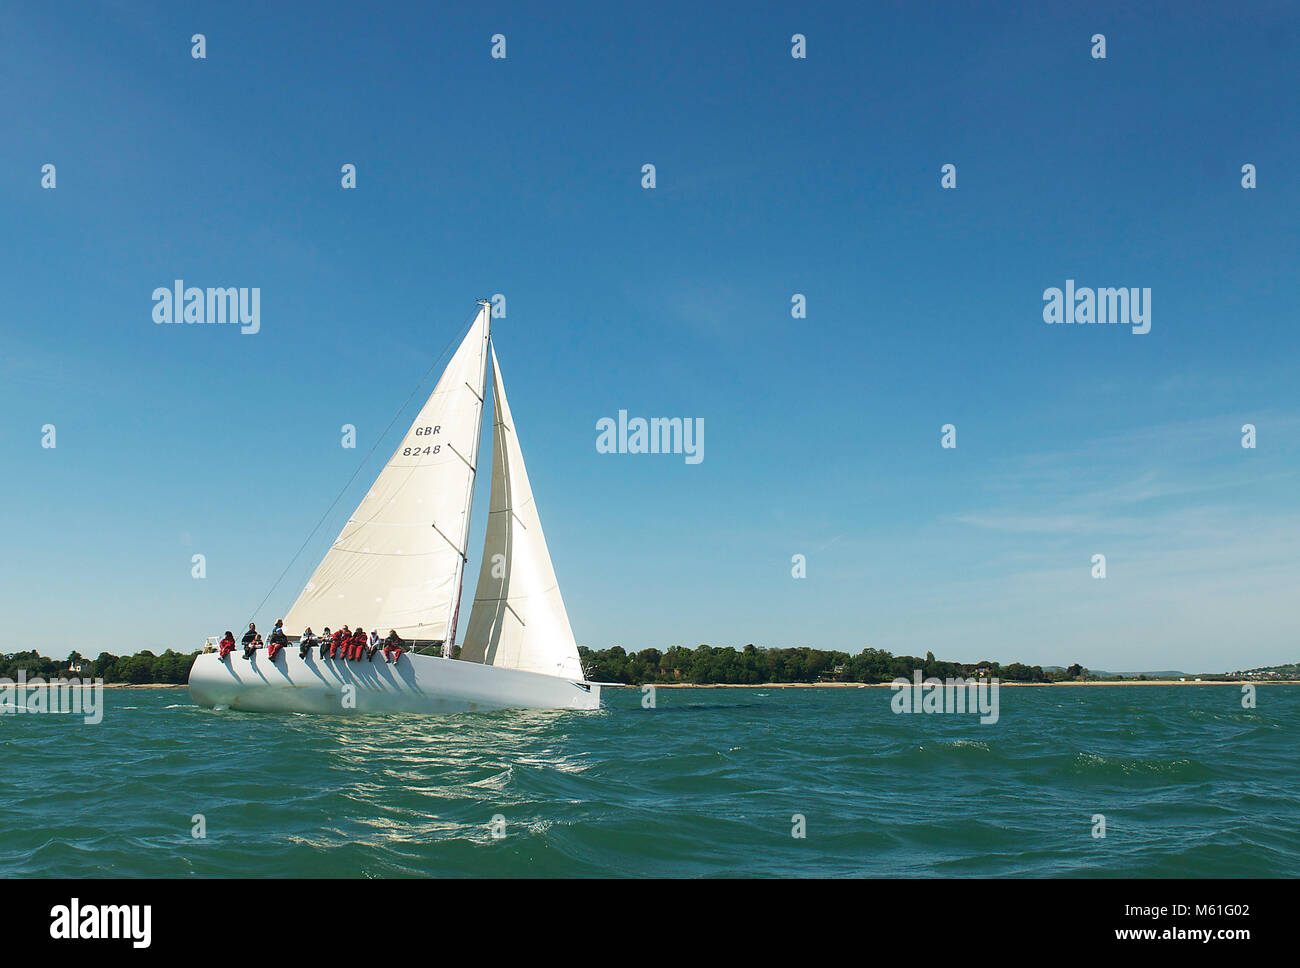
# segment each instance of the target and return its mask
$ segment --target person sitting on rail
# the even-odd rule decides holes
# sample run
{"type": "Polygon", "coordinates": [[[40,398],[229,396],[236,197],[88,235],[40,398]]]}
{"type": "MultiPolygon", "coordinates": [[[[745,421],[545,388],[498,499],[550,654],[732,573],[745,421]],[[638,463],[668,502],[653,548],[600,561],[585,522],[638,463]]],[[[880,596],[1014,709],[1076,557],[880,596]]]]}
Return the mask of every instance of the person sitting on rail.
{"type": "Polygon", "coordinates": [[[386,662],[397,663],[403,651],[401,638],[398,635],[395,630],[390,629],[390,633],[384,643],[383,651],[386,662]]]}
{"type": "Polygon", "coordinates": [[[350,631],[345,624],[341,629],[337,630],[333,635],[330,648],[330,657],[333,659],[339,658],[341,654],[345,657],[345,646],[350,636],[350,631]]]}
{"type": "Polygon", "coordinates": [[[350,642],[350,661],[361,661],[367,640],[367,636],[363,627],[359,625],[357,629],[353,632],[350,642]]]}
{"type": "Polygon", "coordinates": [[[278,652],[283,648],[287,647],[288,643],[288,639],[283,630],[283,619],[278,619],[270,636],[270,644],[268,652],[268,657],[273,663],[278,652]]]}

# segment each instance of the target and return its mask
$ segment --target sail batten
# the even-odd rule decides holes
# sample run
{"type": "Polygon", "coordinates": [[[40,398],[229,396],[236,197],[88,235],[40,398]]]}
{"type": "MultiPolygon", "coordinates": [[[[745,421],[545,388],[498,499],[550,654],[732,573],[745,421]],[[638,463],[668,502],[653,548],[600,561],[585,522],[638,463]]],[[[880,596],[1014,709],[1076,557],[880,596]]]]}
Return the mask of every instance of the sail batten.
{"type": "Polygon", "coordinates": [[[506,396],[499,364],[492,348],[494,423],[490,509],[478,582],[461,659],[542,674],[579,679],[583,678],[577,648],[543,533],[506,396]]]}
{"type": "Polygon", "coordinates": [[[285,632],[297,636],[308,626],[319,632],[324,626],[395,630],[405,639],[446,640],[454,618],[468,529],[484,401],[490,320],[488,307],[483,306],[431,394],[367,494],[349,518],[285,618],[285,632]],[[448,536],[460,535],[459,546],[448,536]]]}

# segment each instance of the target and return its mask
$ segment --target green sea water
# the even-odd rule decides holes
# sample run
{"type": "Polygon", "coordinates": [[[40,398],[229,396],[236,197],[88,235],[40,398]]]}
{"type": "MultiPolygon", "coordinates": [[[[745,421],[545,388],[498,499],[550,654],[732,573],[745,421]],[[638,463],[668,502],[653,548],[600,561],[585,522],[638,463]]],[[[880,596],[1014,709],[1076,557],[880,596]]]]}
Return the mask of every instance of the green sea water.
{"type": "Polygon", "coordinates": [[[106,690],[104,720],[96,726],[65,715],[0,715],[4,795],[0,799],[0,873],[10,876],[280,877],[549,876],[971,876],[1228,877],[1300,875],[1300,687],[1262,686],[1254,709],[1243,708],[1240,686],[1001,689],[999,722],[983,726],[970,715],[897,715],[888,689],[660,689],[655,709],[643,709],[639,690],[605,690],[605,708],[595,713],[509,712],[438,717],[273,715],[199,709],[184,690],[106,690]],[[1105,816],[1105,838],[1094,837],[1097,814],[1105,816]]]}

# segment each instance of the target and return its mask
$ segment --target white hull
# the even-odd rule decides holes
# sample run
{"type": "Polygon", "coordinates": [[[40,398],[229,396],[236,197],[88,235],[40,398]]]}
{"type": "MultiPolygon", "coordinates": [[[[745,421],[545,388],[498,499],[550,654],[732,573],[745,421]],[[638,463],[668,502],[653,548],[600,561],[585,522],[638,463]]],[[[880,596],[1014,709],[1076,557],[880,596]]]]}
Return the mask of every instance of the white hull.
{"type": "Polygon", "coordinates": [[[268,712],[302,712],[347,715],[370,713],[441,713],[513,708],[593,710],[599,707],[600,686],[573,680],[470,662],[404,653],[396,665],[386,663],[379,651],[371,661],[352,662],[324,657],[314,647],[306,659],[300,658],[298,645],[290,644],[271,662],[261,649],[247,661],[239,647],[223,661],[216,652],[198,654],[188,676],[191,696],[199,706],[268,712]]]}

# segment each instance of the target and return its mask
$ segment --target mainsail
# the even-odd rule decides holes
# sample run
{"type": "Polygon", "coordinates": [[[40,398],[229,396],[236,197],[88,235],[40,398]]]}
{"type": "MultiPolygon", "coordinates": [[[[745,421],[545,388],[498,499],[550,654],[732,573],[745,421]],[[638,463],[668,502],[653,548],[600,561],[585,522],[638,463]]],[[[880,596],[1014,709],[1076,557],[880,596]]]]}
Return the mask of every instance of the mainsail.
{"type": "Polygon", "coordinates": [[[579,679],[583,676],[573,632],[568,619],[537,512],[496,357],[493,348],[494,427],[490,510],[477,590],[460,659],[549,675],[579,679]]]}
{"type": "Polygon", "coordinates": [[[349,519],[284,620],[285,632],[297,636],[308,626],[318,633],[326,626],[378,629],[382,636],[394,628],[405,640],[444,640],[449,639],[459,596],[484,403],[490,307],[482,303],[478,315],[423,408],[373,485],[349,519]]]}

